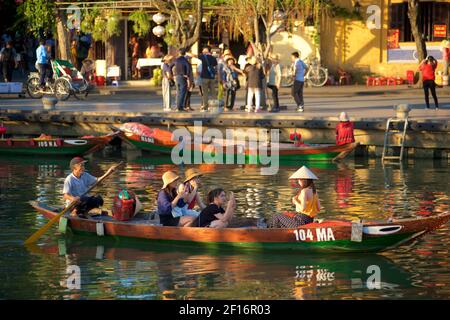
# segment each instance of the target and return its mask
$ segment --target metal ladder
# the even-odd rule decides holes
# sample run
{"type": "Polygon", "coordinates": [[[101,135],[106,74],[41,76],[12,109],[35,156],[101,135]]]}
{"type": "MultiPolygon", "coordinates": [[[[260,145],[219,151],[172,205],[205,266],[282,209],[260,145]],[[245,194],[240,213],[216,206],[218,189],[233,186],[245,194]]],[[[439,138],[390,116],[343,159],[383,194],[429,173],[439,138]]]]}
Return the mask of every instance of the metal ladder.
{"type": "Polygon", "coordinates": [[[382,157],[382,161],[393,161],[397,160],[397,161],[401,162],[403,158],[404,146],[406,134],[406,131],[408,127],[408,118],[389,118],[387,121],[384,142],[382,157]],[[398,156],[392,155],[387,155],[389,148],[395,148],[400,146],[400,153],[398,156]],[[391,123],[404,123],[403,130],[391,128],[391,123]],[[390,137],[394,136],[396,135],[401,135],[399,143],[392,143],[390,137]]]}

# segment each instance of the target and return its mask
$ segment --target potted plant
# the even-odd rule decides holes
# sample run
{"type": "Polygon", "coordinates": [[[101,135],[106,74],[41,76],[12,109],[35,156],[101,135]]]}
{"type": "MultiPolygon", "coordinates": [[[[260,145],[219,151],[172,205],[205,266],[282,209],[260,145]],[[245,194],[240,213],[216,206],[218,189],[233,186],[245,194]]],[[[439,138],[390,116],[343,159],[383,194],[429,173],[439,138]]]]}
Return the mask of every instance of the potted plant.
{"type": "Polygon", "coordinates": [[[133,28],[134,32],[138,34],[139,36],[143,36],[147,34],[149,31],[151,26],[150,23],[150,18],[146,12],[142,9],[130,13],[129,18],[134,23],[133,28]]]}

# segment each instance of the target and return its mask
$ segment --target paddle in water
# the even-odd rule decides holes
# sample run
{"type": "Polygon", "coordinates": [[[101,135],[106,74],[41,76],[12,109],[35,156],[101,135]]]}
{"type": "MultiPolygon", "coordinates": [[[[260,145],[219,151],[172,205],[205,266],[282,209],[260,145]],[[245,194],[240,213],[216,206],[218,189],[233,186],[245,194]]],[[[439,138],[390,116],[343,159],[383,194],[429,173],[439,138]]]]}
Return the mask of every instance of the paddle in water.
{"type": "MultiPolygon", "coordinates": [[[[78,203],[80,199],[73,201],[63,210],[46,224],[27,239],[24,244],[27,245],[33,243],[43,235],[55,222],[59,221],[60,217],[64,215],[66,212],[70,212],[78,203]]],[[[105,175],[98,179],[97,182],[92,185],[83,195],[87,194],[91,191],[99,184],[114,172],[123,162],[118,163],[109,168],[105,175]]]]}

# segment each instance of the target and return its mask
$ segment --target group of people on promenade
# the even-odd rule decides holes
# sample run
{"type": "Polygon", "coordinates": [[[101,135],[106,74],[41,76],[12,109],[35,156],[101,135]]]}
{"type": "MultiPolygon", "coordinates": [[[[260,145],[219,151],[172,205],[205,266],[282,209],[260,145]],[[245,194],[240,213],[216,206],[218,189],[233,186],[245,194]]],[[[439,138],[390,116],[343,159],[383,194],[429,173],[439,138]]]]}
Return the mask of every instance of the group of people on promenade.
{"type": "MultiPolygon", "coordinates": [[[[212,100],[217,100],[219,96],[224,98],[224,111],[234,110],[237,91],[242,87],[238,76],[243,76],[245,80],[246,99],[246,112],[263,112],[262,104],[266,97],[266,88],[270,89],[272,103],[270,111],[275,112],[281,111],[278,94],[281,86],[282,73],[279,59],[279,55],[272,54],[266,61],[252,53],[246,57],[245,64],[238,67],[237,62],[230,49],[225,49],[222,55],[216,57],[211,53],[211,48],[207,45],[198,56],[183,49],[179,50],[177,57],[166,55],[163,59],[162,71],[163,75],[162,87],[164,111],[170,111],[174,109],[181,111],[192,111],[190,100],[193,89],[198,86],[201,97],[201,111],[208,111],[212,100]],[[195,74],[192,67],[192,60],[193,56],[199,60],[195,74]],[[175,92],[175,99],[172,98],[175,92]]],[[[304,112],[304,105],[303,92],[305,77],[308,67],[301,59],[298,51],[291,54],[294,83],[292,89],[292,94],[299,112],[304,112]]]]}

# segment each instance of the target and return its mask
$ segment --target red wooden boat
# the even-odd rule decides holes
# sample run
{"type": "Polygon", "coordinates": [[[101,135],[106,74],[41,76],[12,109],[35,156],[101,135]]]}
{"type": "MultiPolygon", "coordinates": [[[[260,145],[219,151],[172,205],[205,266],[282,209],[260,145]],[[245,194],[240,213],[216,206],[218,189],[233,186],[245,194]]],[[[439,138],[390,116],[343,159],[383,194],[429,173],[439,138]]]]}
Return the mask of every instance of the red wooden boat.
{"type": "MultiPolygon", "coordinates": [[[[210,143],[206,143],[192,144],[190,148],[193,151],[198,150],[204,153],[212,153],[220,151],[225,157],[230,153],[234,158],[238,155],[244,155],[247,162],[254,163],[260,163],[259,154],[271,155],[273,148],[278,148],[279,161],[297,161],[302,160],[329,161],[342,159],[355,149],[360,143],[353,143],[342,145],[296,145],[293,143],[274,143],[252,146],[252,144],[246,145],[239,144],[238,142],[222,139],[215,139],[210,143]]],[[[180,142],[172,140],[172,132],[156,128],[150,128],[139,123],[125,123],[119,128],[113,127],[113,129],[119,131],[119,137],[126,142],[144,151],[154,152],[162,154],[171,154],[173,148],[180,142]]]]}
{"type": "Polygon", "coordinates": [[[71,156],[88,154],[96,151],[102,148],[112,140],[118,133],[111,133],[111,134],[100,136],[87,136],[79,138],[54,138],[50,136],[42,135],[38,138],[6,138],[0,139],[0,154],[5,155],[58,155],[71,156]]]}
{"type": "MultiPolygon", "coordinates": [[[[357,224],[350,221],[330,220],[319,223],[313,223],[294,229],[275,229],[251,227],[231,227],[223,229],[184,227],[167,227],[159,225],[158,219],[150,219],[150,214],[143,215],[130,221],[123,222],[117,221],[108,215],[90,219],[66,216],[70,229],[76,234],[85,234],[111,236],[115,238],[129,238],[149,240],[156,243],[158,242],[199,246],[200,245],[215,248],[232,248],[260,250],[294,250],[310,252],[375,252],[387,250],[419,237],[445,224],[450,219],[450,211],[430,217],[394,220],[389,222],[365,222],[361,224],[357,224]]],[[[52,207],[34,201],[30,204],[48,219],[52,218],[57,215],[60,209],[52,207]]]]}

